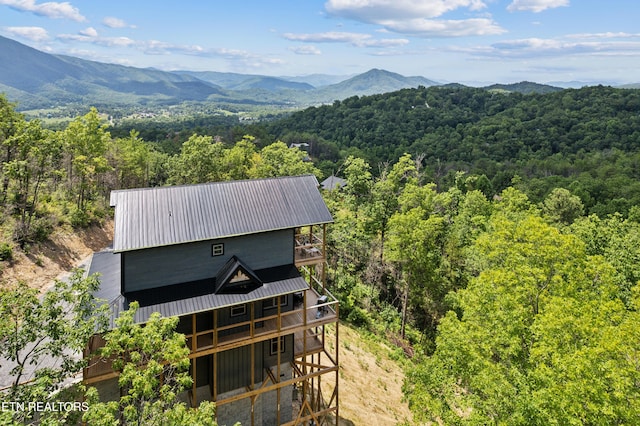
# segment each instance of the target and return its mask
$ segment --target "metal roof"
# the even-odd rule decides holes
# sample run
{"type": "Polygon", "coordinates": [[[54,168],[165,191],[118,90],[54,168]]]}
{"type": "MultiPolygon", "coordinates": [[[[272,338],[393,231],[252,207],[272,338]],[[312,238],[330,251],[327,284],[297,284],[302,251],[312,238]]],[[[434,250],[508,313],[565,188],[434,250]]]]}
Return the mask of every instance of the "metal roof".
{"type": "Polygon", "coordinates": [[[114,328],[116,319],[121,312],[129,308],[129,302],[136,300],[141,304],[134,319],[138,323],[146,322],[152,312],[159,312],[163,317],[178,316],[202,312],[292,293],[308,289],[309,285],[300,274],[293,264],[253,271],[263,281],[263,285],[247,293],[233,294],[218,294],[214,293],[215,285],[215,278],[144,290],[125,295],[120,294],[121,277],[119,270],[121,254],[110,251],[94,252],[89,268],[88,274],[100,273],[100,288],[93,294],[96,298],[101,299],[110,306],[110,321],[109,328],[114,328]]]}
{"type": "Polygon", "coordinates": [[[347,183],[346,179],[341,178],[334,175],[331,175],[323,181],[320,184],[323,190],[335,190],[336,188],[340,188],[345,187],[347,183]]]}
{"type": "Polygon", "coordinates": [[[312,175],[240,181],[231,181],[191,185],[112,191],[110,204],[115,207],[114,251],[118,252],[220,238],[332,222],[332,217],[326,206],[318,189],[317,179],[312,175]]]}

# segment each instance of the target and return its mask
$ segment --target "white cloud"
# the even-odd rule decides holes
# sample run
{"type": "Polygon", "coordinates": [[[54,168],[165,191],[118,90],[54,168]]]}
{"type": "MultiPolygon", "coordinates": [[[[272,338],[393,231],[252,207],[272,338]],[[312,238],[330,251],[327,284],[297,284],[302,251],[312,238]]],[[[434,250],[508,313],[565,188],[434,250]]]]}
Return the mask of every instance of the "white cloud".
{"type": "Polygon", "coordinates": [[[98,37],[98,33],[96,29],[92,27],[89,27],[85,29],[80,31],[79,34],[82,35],[89,37],[98,37]]]}
{"type": "Polygon", "coordinates": [[[501,34],[506,31],[502,28],[483,12],[483,16],[461,20],[437,19],[450,12],[463,8],[477,13],[487,7],[486,3],[481,0],[328,0],[325,6],[330,14],[367,23],[381,25],[385,30],[397,33],[423,37],[455,37],[493,35],[501,34]]]}
{"type": "Polygon", "coordinates": [[[507,10],[512,11],[531,11],[537,13],[545,10],[569,5],[569,0],[513,0],[511,4],[507,8],[507,10]]]}
{"type": "Polygon", "coordinates": [[[598,40],[594,41],[586,37],[580,40],[572,39],[573,36],[559,39],[530,38],[504,41],[490,46],[472,50],[470,53],[480,56],[500,57],[504,59],[513,58],[535,58],[556,56],[561,57],[568,57],[574,55],[608,56],[612,55],[633,56],[640,56],[640,41],[618,40],[610,40],[604,37],[604,41],[598,40]]]}
{"type": "Polygon", "coordinates": [[[451,37],[474,36],[495,35],[505,33],[506,31],[490,19],[478,18],[477,19],[455,20],[442,20],[414,19],[402,21],[381,21],[380,24],[391,30],[399,33],[408,34],[424,37],[451,37]]]}
{"type": "Polygon", "coordinates": [[[613,32],[607,32],[605,33],[595,33],[575,34],[567,35],[566,38],[585,39],[600,39],[621,38],[636,38],[640,37],[640,33],[635,33],[613,32]]]}
{"type": "Polygon", "coordinates": [[[317,43],[347,43],[357,47],[384,47],[405,45],[410,42],[405,39],[374,39],[370,34],[343,32],[326,32],[322,33],[302,34],[287,33],[282,36],[291,41],[295,41],[317,43]]]}
{"type": "Polygon", "coordinates": [[[6,27],[3,29],[13,35],[21,37],[37,42],[41,42],[49,39],[49,35],[45,29],[40,27],[6,27]]]}
{"type": "Polygon", "coordinates": [[[0,5],[5,5],[22,12],[30,12],[40,16],[59,19],[68,19],[80,22],[86,21],[86,18],[80,13],[79,9],[73,6],[68,2],[46,2],[37,4],[35,0],[0,0],[0,5]]]}
{"type": "Polygon", "coordinates": [[[376,23],[380,20],[397,20],[412,19],[417,17],[426,18],[432,18],[440,16],[448,12],[461,8],[468,8],[474,11],[481,10],[487,6],[482,0],[432,0],[428,1],[422,0],[329,0],[325,3],[325,7],[328,12],[334,15],[371,23],[376,23]]]}
{"type": "MultiPolygon", "coordinates": [[[[97,35],[92,37],[91,31],[85,30],[78,34],[61,34],[57,36],[58,40],[71,43],[87,43],[99,46],[117,48],[133,49],[146,55],[180,55],[197,56],[205,58],[222,58],[232,63],[236,69],[248,68],[259,69],[269,65],[279,65],[284,62],[279,59],[256,54],[243,50],[223,48],[207,48],[197,45],[191,45],[175,44],[157,40],[135,40],[128,37],[105,37],[97,35]]],[[[91,57],[93,54],[81,54],[85,57],[91,57]]],[[[124,59],[117,62],[123,63],[124,59]]],[[[83,51],[73,48],[77,51],[83,51]]]]}
{"type": "Polygon", "coordinates": [[[310,45],[306,46],[302,46],[290,47],[289,50],[299,55],[321,55],[322,53],[319,49],[314,46],[310,45]]]}
{"type": "Polygon", "coordinates": [[[90,43],[101,46],[112,47],[134,47],[139,43],[127,37],[100,37],[81,33],[79,34],[61,34],[56,37],[60,40],[65,41],[83,42],[90,43]]]}
{"type": "Polygon", "coordinates": [[[102,21],[103,25],[104,25],[110,28],[135,28],[135,25],[131,25],[126,23],[124,20],[114,17],[105,17],[102,21]]]}

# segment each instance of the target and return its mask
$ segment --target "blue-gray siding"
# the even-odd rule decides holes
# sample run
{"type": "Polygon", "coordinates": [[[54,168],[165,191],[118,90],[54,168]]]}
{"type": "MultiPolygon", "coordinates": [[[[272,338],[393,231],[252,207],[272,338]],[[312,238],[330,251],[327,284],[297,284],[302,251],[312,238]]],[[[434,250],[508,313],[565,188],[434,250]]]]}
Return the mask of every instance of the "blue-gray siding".
{"type": "Polygon", "coordinates": [[[206,279],[213,278],[229,259],[234,255],[241,259],[249,268],[256,270],[294,263],[294,240],[293,229],[288,229],[266,233],[253,234],[225,239],[204,241],[125,252],[121,253],[123,264],[124,291],[129,292],[206,279]],[[224,254],[220,256],[212,256],[212,244],[224,243],[224,254]]]}
{"type": "MultiPolygon", "coordinates": [[[[251,344],[237,348],[217,353],[217,376],[218,380],[217,387],[218,394],[241,388],[245,388],[251,385],[251,344]]],[[[266,369],[271,367],[276,375],[277,368],[277,355],[270,354],[271,340],[256,343],[253,369],[255,383],[261,383],[266,377],[266,369]]],[[[211,385],[213,378],[212,370],[214,355],[196,358],[196,378],[197,386],[211,385]]],[[[284,351],[280,355],[280,363],[293,362],[293,348],[294,344],[293,335],[286,335],[284,339],[284,351]]]]}

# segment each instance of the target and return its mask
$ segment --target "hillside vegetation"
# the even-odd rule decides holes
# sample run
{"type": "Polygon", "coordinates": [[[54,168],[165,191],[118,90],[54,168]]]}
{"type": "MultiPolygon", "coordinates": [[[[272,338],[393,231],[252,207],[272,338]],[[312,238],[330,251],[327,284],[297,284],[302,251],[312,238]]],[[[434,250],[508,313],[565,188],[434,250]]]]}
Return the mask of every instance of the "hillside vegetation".
{"type": "Polygon", "coordinates": [[[598,86],[563,90],[545,94],[529,94],[488,91],[483,89],[434,87],[403,90],[389,94],[349,98],[331,105],[310,108],[269,124],[265,129],[275,138],[290,141],[309,141],[311,153],[320,160],[319,167],[327,174],[337,170],[336,163],[351,155],[365,159],[373,166],[375,174],[379,173],[379,164],[393,163],[406,152],[419,160],[426,178],[444,189],[454,184],[456,173],[461,170],[478,178],[478,187],[488,196],[493,196],[511,185],[515,176],[520,188],[536,202],[540,201],[555,187],[566,187],[580,197],[588,212],[604,215],[616,212],[626,214],[630,207],[640,202],[639,170],[640,114],[640,91],[598,86]]]}

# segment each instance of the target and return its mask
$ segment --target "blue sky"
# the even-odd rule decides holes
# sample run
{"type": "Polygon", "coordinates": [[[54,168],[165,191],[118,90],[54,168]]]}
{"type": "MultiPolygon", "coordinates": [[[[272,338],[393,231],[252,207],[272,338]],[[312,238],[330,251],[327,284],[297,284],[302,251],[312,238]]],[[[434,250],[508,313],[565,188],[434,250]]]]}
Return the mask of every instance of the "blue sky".
{"type": "Polygon", "coordinates": [[[288,76],[315,74],[349,75],[380,68],[406,75],[419,75],[441,82],[476,83],[534,81],[542,83],[564,81],[618,84],[640,82],[640,2],[636,0],[258,0],[161,1],[133,0],[74,0],[62,2],[33,0],[0,0],[0,34],[47,52],[139,67],[154,67],[165,70],[180,69],[288,76]]]}

